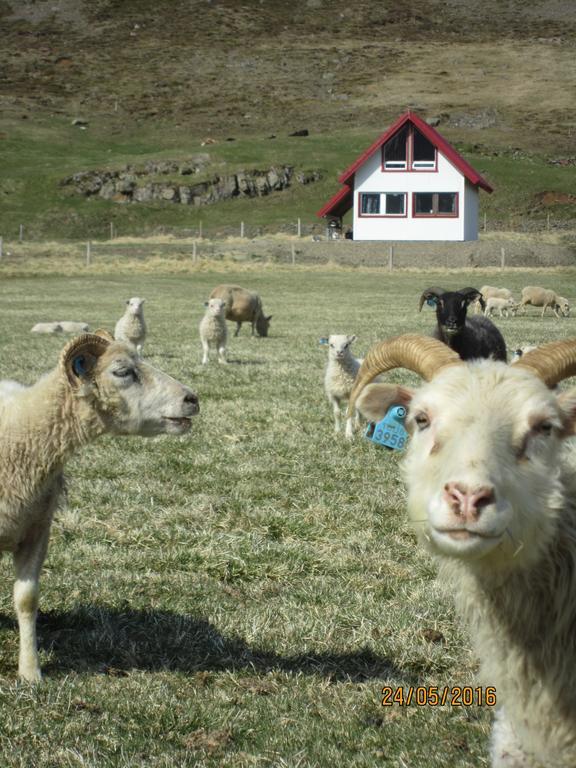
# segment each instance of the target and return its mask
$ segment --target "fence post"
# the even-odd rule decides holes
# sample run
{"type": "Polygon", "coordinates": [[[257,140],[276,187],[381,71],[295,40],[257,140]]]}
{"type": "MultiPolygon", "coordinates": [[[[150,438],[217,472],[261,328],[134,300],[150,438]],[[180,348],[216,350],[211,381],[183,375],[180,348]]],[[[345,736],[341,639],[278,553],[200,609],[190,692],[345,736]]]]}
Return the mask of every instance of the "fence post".
{"type": "Polygon", "coordinates": [[[241,221],[240,232],[240,237],[243,238],[244,238],[244,221],[241,221]]]}
{"type": "Polygon", "coordinates": [[[197,260],[197,248],[196,241],[193,241],[193,255],[192,253],[193,259],[193,263],[196,264],[197,260]]]}
{"type": "Polygon", "coordinates": [[[91,260],[91,244],[89,240],[86,245],[86,266],[90,266],[91,260]]]}
{"type": "Polygon", "coordinates": [[[4,238],[0,237],[0,259],[2,259],[3,255],[3,239],[4,238]]]}
{"type": "Polygon", "coordinates": [[[111,240],[114,239],[114,226],[113,222],[110,222],[110,238],[111,240]]]}
{"type": "Polygon", "coordinates": [[[300,239],[301,235],[301,221],[300,217],[298,217],[297,224],[297,235],[300,239]]]}
{"type": "Polygon", "coordinates": [[[20,224],[19,229],[19,242],[22,242],[23,240],[23,233],[24,229],[22,224],[20,224]]]}
{"type": "Polygon", "coordinates": [[[389,262],[388,267],[390,272],[394,271],[393,270],[393,263],[394,247],[391,245],[389,248],[389,262]]]}
{"type": "Polygon", "coordinates": [[[550,229],[550,214],[548,211],[547,215],[547,219],[546,228],[548,232],[550,229]]]}
{"type": "Polygon", "coordinates": [[[200,219],[199,224],[199,232],[198,237],[201,241],[202,237],[202,222],[200,219]]]}
{"type": "Polygon", "coordinates": [[[486,212],[484,212],[483,229],[484,232],[488,231],[487,230],[487,216],[486,212]]]}
{"type": "Polygon", "coordinates": [[[295,265],[295,248],[294,243],[291,243],[291,259],[292,265],[295,265]]]}
{"type": "Polygon", "coordinates": [[[503,246],[501,249],[501,269],[504,269],[505,267],[505,249],[503,246]]]}

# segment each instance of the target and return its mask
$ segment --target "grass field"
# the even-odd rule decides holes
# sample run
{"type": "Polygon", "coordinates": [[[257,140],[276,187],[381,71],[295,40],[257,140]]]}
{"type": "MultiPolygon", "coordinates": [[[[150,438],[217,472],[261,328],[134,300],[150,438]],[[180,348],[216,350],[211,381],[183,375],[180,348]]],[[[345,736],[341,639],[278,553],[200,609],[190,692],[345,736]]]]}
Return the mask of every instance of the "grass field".
{"type": "MultiPolygon", "coordinates": [[[[39,320],[75,319],[111,329],[129,295],[145,296],[150,335],[144,351],[148,360],[194,387],[201,399],[201,414],[188,437],[102,439],[69,462],[69,499],[56,520],[41,583],[40,647],[45,679],[38,689],[15,683],[18,641],[11,601],[12,567],[8,556],[0,560],[0,764],[6,768],[239,766],[397,766],[415,768],[460,768],[486,765],[490,713],[485,707],[381,707],[382,685],[471,685],[477,665],[448,594],[436,581],[434,561],[418,549],[406,521],[398,458],[358,437],[351,445],[332,433],[332,417],[321,386],[326,352],[317,339],[330,332],[356,332],[355,352],[362,354],[374,341],[401,331],[427,331],[433,323],[431,311],[416,312],[419,293],[430,284],[458,287],[495,282],[518,291],[526,282],[544,284],[576,297],[576,272],[471,274],[438,275],[271,267],[255,272],[204,269],[181,275],[141,273],[3,279],[0,285],[0,377],[30,382],[55,364],[63,340],[33,337],[28,329],[39,320]],[[229,366],[202,366],[197,327],[209,289],[221,281],[244,283],[259,291],[273,320],[269,339],[251,339],[247,329],[229,343],[229,366]]],[[[510,346],[573,336],[574,319],[557,320],[529,310],[527,317],[498,321],[510,346]]]]}

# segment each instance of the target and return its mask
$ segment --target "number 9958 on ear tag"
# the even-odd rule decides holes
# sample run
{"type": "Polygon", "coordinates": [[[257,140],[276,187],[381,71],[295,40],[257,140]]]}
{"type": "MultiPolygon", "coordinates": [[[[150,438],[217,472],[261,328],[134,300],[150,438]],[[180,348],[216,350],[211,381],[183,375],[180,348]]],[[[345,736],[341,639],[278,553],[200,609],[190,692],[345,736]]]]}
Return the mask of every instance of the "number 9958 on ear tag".
{"type": "Polygon", "coordinates": [[[388,411],[382,420],[376,423],[370,423],[366,429],[365,436],[375,443],[392,450],[403,450],[407,442],[408,434],[404,427],[404,422],[406,414],[406,409],[402,406],[393,406],[388,411]]]}

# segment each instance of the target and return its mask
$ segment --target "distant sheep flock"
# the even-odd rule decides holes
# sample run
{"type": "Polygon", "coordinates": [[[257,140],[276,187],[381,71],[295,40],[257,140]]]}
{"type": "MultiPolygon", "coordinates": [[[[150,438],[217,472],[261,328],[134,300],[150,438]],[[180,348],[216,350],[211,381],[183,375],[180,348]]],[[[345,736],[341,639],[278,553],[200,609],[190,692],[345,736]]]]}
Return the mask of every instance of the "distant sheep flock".
{"type": "MultiPolygon", "coordinates": [[[[344,437],[352,439],[361,416],[373,423],[381,420],[392,406],[405,406],[410,440],[404,464],[409,515],[420,541],[436,559],[471,634],[480,661],[482,681],[497,688],[499,703],[492,732],[491,759],[493,768],[567,768],[576,766],[576,481],[571,453],[563,448],[576,432],[576,390],[557,392],[556,385],[576,373],[576,339],[536,345],[528,341],[510,352],[493,316],[505,327],[530,306],[553,313],[556,320],[569,317],[570,303],[551,289],[526,285],[518,302],[508,288],[484,285],[453,290],[428,286],[414,300],[413,320],[426,304],[435,311],[435,323],[426,336],[407,333],[378,343],[362,359],[353,355],[354,333],[330,333],[325,339],[324,392],[332,412],[334,432],[342,432],[342,408],[346,406],[344,437]],[[385,373],[398,368],[416,373],[426,382],[419,388],[384,382],[385,373]]],[[[40,680],[35,624],[40,570],[46,553],[51,523],[63,491],[63,464],[75,452],[102,434],[127,435],[185,434],[200,408],[193,390],[148,365],[141,357],[148,331],[143,312],[144,298],[132,297],[115,326],[114,338],[79,321],[41,321],[31,328],[35,334],[81,333],[65,345],[55,368],[29,388],[10,380],[0,382],[0,548],[14,553],[15,576],[14,601],[20,634],[19,676],[29,682],[40,680]]],[[[236,338],[243,323],[250,323],[252,336],[269,337],[272,316],[264,313],[262,298],[256,292],[233,284],[221,284],[212,289],[197,327],[204,366],[214,351],[219,363],[227,363],[228,345],[227,320],[236,324],[236,338]]]]}

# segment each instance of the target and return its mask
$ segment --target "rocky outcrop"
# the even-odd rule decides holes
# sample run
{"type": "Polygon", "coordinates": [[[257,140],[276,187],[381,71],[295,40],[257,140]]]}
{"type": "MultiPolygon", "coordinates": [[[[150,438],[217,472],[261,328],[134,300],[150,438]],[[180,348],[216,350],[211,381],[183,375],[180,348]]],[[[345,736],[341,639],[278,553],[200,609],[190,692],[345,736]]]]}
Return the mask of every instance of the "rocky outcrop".
{"type": "Polygon", "coordinates": [[[196,174],[203,170],[205,163],[198,163],[198,157],[186,162],[166,161],[150,161],[140,170],[129,166],[117,171],[84,171],[64,179],[61,184],[86,197],[96,196],[121,203],[147,203],[157,201],[187,205],[202,206],[237,197],[262,197],[286,189],[295,183],[308,184],[322,178],[318,170],[302,171],[288,165],[275,166],[265,170],[244,170],[228,175],[215,174],[207,179],[193,184],[173,179],[164,181],[155,179],[160,175],[180,175],[184,177],[196,174]]]}

